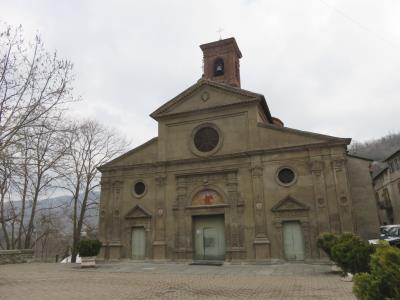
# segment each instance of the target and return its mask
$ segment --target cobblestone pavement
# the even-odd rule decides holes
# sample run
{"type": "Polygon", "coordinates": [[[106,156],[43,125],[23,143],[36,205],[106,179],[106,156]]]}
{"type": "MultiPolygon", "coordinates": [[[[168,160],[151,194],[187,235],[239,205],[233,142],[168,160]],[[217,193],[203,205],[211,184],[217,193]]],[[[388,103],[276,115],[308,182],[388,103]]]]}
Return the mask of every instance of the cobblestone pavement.
{"type": "Polygon", "coordinates": [[[95,269],[81,269],[75,265],[37,263],[0,266],[0,299],[27,299],[31,300],[88,299],[209,299],[355,299],[351,292],[352,283],[341,281],[339,275],[330,272],[330,266],[302,264],[254,265],[194,266],[183,264],[167,264],[123,262],[110,264],[101,264],[95,269]]]}

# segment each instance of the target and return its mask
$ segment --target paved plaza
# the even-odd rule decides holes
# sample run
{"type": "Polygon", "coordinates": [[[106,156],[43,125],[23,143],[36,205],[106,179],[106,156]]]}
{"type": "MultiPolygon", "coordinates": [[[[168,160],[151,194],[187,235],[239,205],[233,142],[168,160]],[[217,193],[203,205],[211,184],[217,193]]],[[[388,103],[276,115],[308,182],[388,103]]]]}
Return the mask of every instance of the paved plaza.
{"type": "Polygon", "coordinates": [[[186,264],[179,264],[167,263],[163,264],[149,263],[122,262],[110,264],[101,264],[95,269],[81,269],[77,266],[72,264],[36,263],[0,266],[0,300],[19,299],[39,300],[52,299],[78,300],[89,299],[199,299],[342,299],[355,299],[351,292],[352,283],[341,281],[339,275],[331,272],[331,267],[324,265],[298,264],[254,265],[194,266],[186,264]]]}

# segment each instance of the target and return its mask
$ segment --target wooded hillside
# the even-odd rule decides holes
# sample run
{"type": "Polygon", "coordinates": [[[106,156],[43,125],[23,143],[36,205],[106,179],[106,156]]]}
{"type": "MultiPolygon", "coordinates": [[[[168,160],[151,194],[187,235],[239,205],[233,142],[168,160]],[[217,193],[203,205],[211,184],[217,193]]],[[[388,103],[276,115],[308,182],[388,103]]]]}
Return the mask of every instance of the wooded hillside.
{"type": "Polygon", "coordinates": [[[400,132],[396,133],[391,133],[381,138],[364,142],[359,142],[355,141],[350,145],[349,152],[351,154],[369,158],[378,161],[384,160],[386,158],[391,154],[400,149],[400,132]]]}

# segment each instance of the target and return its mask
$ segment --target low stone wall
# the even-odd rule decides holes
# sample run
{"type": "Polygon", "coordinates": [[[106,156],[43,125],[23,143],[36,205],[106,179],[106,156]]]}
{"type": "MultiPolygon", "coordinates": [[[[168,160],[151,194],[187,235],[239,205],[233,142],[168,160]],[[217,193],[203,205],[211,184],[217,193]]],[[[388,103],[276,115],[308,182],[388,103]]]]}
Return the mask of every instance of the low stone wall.
{"type": "Polygon", "coordinates": [[[34,252],[32,249],[23,249],[21,250],[0,250],[0,265],[4,264],[25,263],[33,260],[33,256],[34,252]]]}

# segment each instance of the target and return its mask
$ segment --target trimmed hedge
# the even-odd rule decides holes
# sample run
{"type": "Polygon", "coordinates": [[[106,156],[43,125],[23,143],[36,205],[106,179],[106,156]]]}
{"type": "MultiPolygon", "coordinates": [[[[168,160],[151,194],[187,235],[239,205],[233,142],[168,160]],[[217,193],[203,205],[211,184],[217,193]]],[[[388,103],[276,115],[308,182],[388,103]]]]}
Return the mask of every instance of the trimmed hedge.
{"type": "Polygon", "coordinates": [[[342,269],[345,274],[350,273],[354,274],[362,272],[368,272],[369,268],[370,256],[375,250],[374,246],[363,240],[359,237],[353,234],[349,233],[345,233],[340,236],[336,244],[332,247],[331,252],[332,258],[335,263],[342,269]]]}
{"type": "Polygon", "coordinates": [[[369,266],[370,256],[374,251],[374,246],[363,240],[359,237],[351,233],[345,233],[341,235],[336,235],[332,233],[322,233],[317,240],[317,245],[327,254],[329,258],[341,268],[345,274],[350,273],[354,274],[369,271],[369,266]]]}
{"type": "Polygon", "coordinates": [[[339,238],[338,237],[336,234],[330,233],[321,233],[317,240],[317,246],[323,250],[332,261],[331,250],[333,246],[337,243],[339,238]]]}
{"type": "Polygon", "coordinates": [[[99,254],[101,246],[102,246],[101,242],[98,240],[81,240],[78,245],[78,252],[81,257],[87,257],[96,256],[99,254]]]}
{"type": "Polygon", "coordinates": [[[400,249],[389,245],[387,243],[381,242],[377,247],[376,252],[371,256],[370,267],[370,273],[365,273],[355,274],[354,281],[353,291],[357,298],[361,300],[378,300],[382,299],[389,300],[400,300],[400,249]]]}

